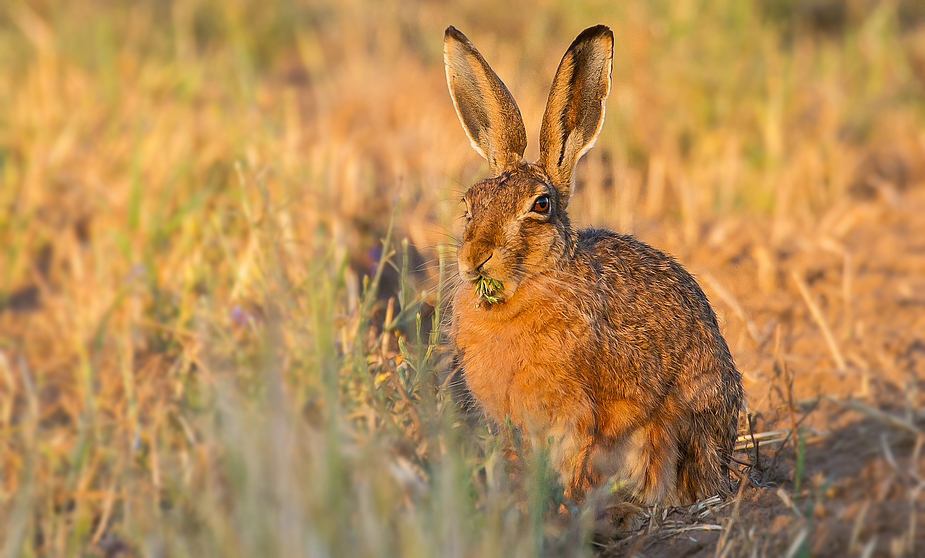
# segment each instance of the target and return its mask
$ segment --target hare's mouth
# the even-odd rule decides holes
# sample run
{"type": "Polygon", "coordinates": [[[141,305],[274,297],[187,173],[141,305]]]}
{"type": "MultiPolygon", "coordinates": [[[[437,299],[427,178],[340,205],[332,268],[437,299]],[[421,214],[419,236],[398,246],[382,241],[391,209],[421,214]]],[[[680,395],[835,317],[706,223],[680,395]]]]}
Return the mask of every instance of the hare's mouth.
{"type": "Polygon", "coordinates": [[[503,301],[499,295],[503,294],[504,287],[502,282],[491,278],[485,277],[480,275],[474,282],[476,296],[491,304],[495,304],[503,301]]]}

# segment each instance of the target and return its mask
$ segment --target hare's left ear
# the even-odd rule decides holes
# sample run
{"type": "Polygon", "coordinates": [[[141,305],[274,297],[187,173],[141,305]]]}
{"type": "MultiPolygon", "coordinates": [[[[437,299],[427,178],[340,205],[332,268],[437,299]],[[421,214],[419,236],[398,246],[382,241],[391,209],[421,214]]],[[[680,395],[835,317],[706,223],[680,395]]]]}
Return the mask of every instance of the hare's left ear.
{"type": "Polygon", "coordinates": [[[611,30],[607,26],[599,25],[585,30],[571,44],[560,63],[551,88],[541,128],[539,165],[545,170],[560,193],[560,198],[566,205],[571,194],[573,173],[577,162],[593,145],[603,124],[605,112],[605,102],[610,90],[614,39],[611,30]]]}

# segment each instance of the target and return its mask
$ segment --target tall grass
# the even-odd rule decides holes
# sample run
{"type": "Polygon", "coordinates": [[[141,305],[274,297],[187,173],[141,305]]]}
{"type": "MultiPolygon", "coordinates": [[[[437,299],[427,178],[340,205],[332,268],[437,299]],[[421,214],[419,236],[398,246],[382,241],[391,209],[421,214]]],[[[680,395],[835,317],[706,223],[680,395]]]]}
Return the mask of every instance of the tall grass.
{"type": "Polygon", "coordinates": [[[682,231],[678,246],[697,246],[704,220],[764,215],[784,227],[809,224],[864,180],[869,157],[907,158],[922,138],[922,32],[901,31],[901,7],[886,2],[857,13],[834,38],[783,25],[758,2],[486,3],[452,6],[429,2],[138,2],[13,0],[0,6],[0,274],[0,544],[6,556],[142,555],[523,556],[591,551],[588,525],[563,523],[556,511],[557,489],[540,455],[508,459],[515,441],[462,420],[444,384],[449,367],[440,327],[446,319],[419,313],[451,289],[454,219],[462,190],[486,171],[461,134],[443,83],[442,30],[451,23],[468,32],[515,94],[534,139],[551,74],[568,42],[584,27],[601,21],[616,29],[618,47],[607,123],[597,146],[582,164],[573,219],[651,235],[682,231]]]}

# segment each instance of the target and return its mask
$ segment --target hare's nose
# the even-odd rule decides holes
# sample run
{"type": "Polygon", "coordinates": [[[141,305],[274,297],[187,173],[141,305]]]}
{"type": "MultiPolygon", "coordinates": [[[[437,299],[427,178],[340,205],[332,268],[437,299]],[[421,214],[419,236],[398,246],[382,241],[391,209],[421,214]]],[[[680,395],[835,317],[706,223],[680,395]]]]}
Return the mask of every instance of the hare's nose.
{"type": "Polygon", "coordinates": [[[483,267],[488,261],[492,259],[494,252],[492,251],[484,261],[483,261],[475,267],[475,270],[481,272],[481,271],[483,267]]]}

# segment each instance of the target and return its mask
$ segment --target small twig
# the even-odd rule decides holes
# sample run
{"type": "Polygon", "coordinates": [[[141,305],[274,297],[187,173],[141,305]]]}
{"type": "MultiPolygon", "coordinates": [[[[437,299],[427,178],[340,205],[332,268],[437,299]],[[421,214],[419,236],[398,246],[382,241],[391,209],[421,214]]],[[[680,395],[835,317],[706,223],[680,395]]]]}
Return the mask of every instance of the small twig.
{"type": "Polygon", "coordinates": [[[669,536],[682,533],[696,531],[719,531],[723,530],[723,526],[712,524],[701,524],[699,525],[694,525],[670,529],[663,529],[658,532],[658,536],[669,536]]]}
{"type": "Polygon", "coordinates": [[[913,478],[921,485],[925,485],[925,480],[919,476],[918,471],[919,456],[925,442],[925,436],[920,435],[916,439],[908,472],[912,478],[913,478]]]}
{"type": "Polygon", "coordinates": [[[861,529],[865,522],[866,517],[870,504],[870,500],[865,500],[856,518],[849,541],[848,550],[853,551],[858,546],[861,529]]]}
{"type": "Polygon", "coordinates": [[[738,506],[740,501],[741,491],[741,487],[743,487],[745,483],[740,483],[740,490],[739,495],[736,499],[732,500],[716,505],[710,506],[705,510],[696,515],[699,519],[703,519],[709,515],[713,514],[730,506],[738,506]]]}
{"type": "Polygon", "coordinates": [[[771,439],[778,438],[782,436],[785,436],[790,433],[790,429],[782,429],[780,430],[768,431],[756,433],[752,432],[738,436],[736,440],[737,443],[745,442],[756,439],[767,443],[771,439]]]}
{"type": "Polygon", "coordinates": [[[812,316],[821,330],[835,362],[839,370],[843,371],[847,370],[846,362],[828,325],[822,313],[817,304],[813,300],[805,283],[794,270],[791,274],[812,316]]]}
{"type": "Polygon", "coordinates": [[[784,361],[781,365],[787,381],[787,398],[788,408],[791,425],[791,433],[790,440],[792,443],[797,466],[796,467],[794,483],[796,488],[799,489],[802,473],[801,467],[802,463],[802,457],[800,453],[799,432],[797,428],[796,409],[793,397],[793,389],[794,375],[784,361]]]}
{"type": "Polygon", "coordinates": [[[737,459],[733,457],[730,457],[730,461],[739,465],[741,465],[750,468],[754,467],[753,463],[748,461],[744,461],[737,459]]]}
{"type": "Polygon", "coordinates": [[[102,512],[98,524],[97,528],[91,539],[92,544],[98,544],[111,525],[110,524],[110,519],[113,509],[113,505],[117,494],[116,485],[116,478],[113,478],[107,491],[105,491],[105,495],[102,512]]]}
{"type": "MultiPolygon", "coordinates": [[[[786,443],[793,434],[792,430],[783,441],[780,447],[776,451],[767,470],[773,470],[781,454],[782,450],[786,447],[786,443]]],[[[816,398],[812,406],[797,422],[794,429],[798,429],[802,424],[815,409],[821,400],[821,396],[816,398]]]]}
{"type": "Polygon", "coordinates": [[[791,558],[796,557],[801,549],[803,544],[807,537],[809,533],[808,527],[803,527],[799,532],[796,537],[792,542],[786,554],[786,558],[791,558]]]}
{"type": "Polygon", "coordinates": [[[380,352],[384,355],[388,352],[389,344],[389,332],[387,331],[387,327],[392,324],[394,315],[395,297],[389,297],[387,305],[385,317],[383,321],[383,329],[380,335],[380,352]]]}
{"type": "Polygon", "coordinates": [[[852,302],[852,260],[850,252],[838,242],[830,238],[823,238],[819,245],[824,249],[843,258],[842,283],[842,288],[843,310],[844,316],[843,320],[849,337],[851,336],[851,326],[853,322],[852,302]]]}
{"type": "Polygon", "coordinates": [[[762,335],[752,320],[748,316],[743,308],[733,294],[729,291],[717,280],[709,273],[703,273],[701,276],[717,294],[735,313],[745,325],[748,332],[755,342],[763,344],[768,335],[762,335]]]}
{"type": "Polygon", "coordinates": [[[754,431],[754,425],[753,416],[749,413],[747,417],[749,429],[750,434],[755,458],[753,467],[757,467],[759,465],[760,451],[759,445],[755,436],[754,431]]]}
{"type": "MultiPolygon", "coordinates": [[[[758,438],[756,442],[760,442],[762,448],[775,445],[789,440],[790,429],[787,429],[783,431],[781,436],[772,438],[758,438]]],[[[734,446],[735,451],[744,451],[756,447],[756,445],[750,441],[747,440],[743,442],[738,443],[734,446]]]]}
{"type": "Polygon", "coordinates": [[[804,515],[800,511],[784,488],[780,487],[776,492],[778,496],[786,506],[792,510],[801,519],[805,519],[804,515]]]}
{"type": "Polygon", "coordinates": [[[746,482],[741,482],[736,496],[734,500],[734,507],[732,512],[726,522],[725,529],[721,535],[716,548],[715,557],[719,558],[726,555],[729,549],[727,546],[732,531],[732,527],[739,516],[740,505],[743,497],[746,482]]]}
{"type": "Polygon", "coordinates": [[[900,477],[904,476],[900,468],[890,447],[885,433],[881,433],[880,439],[884,454],[887,462],[900,477]]]}
{"type": "Polygon", "coordinates": [[[393,384],[393,388],[398,392],[401,399],[405,404],[408,412],[409,417],[413,423],[419,436],[423,433],[423,425],[420,417],[414,404],[411,400],[405,388],[404,383],[399,376],[397,367],[392,363],[388,363],[387,368],[389,372],[388,377],[393,384]]]}
{"type": "Polygon", "coordinates": [[[845,408],[855,411],[873,419],[878,420],[888,425],[910,433],[916,436],[923,436],[925,433],[914,424],[893,415],[867,405],[855,400],[839,400],[827,395],[827,399],[845,408]]]}
{"type": "MultiPolygon", "coordinates": [[[[916,537],[917,519],[919,514],[915,513],[910,513],[910,522],[909,526],[908,539],[910,542],[910,552],[914,554],[914,548],[916,537]]],[[[916,509],[920,494],[925,487],[925,483],[920,482],[919,484],[911,489],[909,493],[910,497],[910,505],[912,510],[916,509]]]]}
{"type": "Polygon", "coordinates": [[[697,514],[706,509],[721,503],[722,499],[718,496],[714,496],[691,505],[688,509],[688,513],[693,514],[697,514]]]}
{"type": "Polygon", "coordinates": [[[873,535],[872,537],[865,546],[860,556],[862,558],[868,558],[873,555],[873,553],[876,547],[877,535],[873,535]]]}

